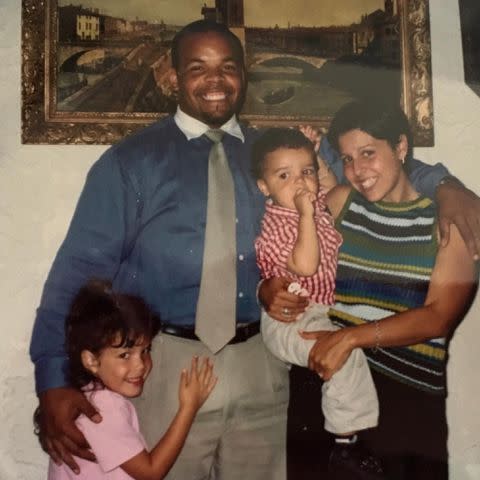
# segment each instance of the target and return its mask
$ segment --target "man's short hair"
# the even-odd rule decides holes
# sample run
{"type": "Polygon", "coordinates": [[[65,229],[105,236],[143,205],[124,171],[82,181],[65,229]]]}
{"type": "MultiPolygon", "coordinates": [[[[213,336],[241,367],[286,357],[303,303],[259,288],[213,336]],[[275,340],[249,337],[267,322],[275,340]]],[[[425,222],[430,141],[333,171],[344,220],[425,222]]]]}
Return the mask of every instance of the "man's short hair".
{"type": "Polygon", "coordinates": [[[171,56],[172,65],[175,70],[178,70],[180,58],[181,43],[188,36],[197,34],[214,32],[224,37],[231,45],[235,57],[244,67],[244,52],[243,47],[239,38],[229,30],[227,26],[210,20],[197,20],[183,27],[175,36],[172,43],[171,56]]]}
{"type": "Polygon", "coordinates": [[[298,129],[284,128],[270,128],[263,133],[253,144],[251,158],[251,170],[252,174],[256,180],[263,178],[265,158],[270,153],[282,148],[293,149],[305,149],[311,152],[315,168],[318,169],[318,164],[316,160],[316,154],[312,142],[307,138],[298,129]]]}

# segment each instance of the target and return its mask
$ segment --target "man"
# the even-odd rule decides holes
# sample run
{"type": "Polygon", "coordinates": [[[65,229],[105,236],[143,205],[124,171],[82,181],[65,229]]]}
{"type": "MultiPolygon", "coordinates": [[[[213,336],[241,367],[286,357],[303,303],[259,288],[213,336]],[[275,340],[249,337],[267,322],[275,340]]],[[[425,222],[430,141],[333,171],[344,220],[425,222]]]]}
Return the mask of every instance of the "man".
{"type": "Polygon", "coordinates": [[[206,135],[209,129],[220,129],[225,133],[222,143],[234,183],[236,228],[236,278],[236,329],[228,344],[215,353],[215,372],[218,377],[217,387],[198,415],[183,451],[168,478],[181,480],[197,478],[283,480],[285,476],[286,413],[288,399],[288,370],[265,350],[258,331],[259,310],[254,289],[259,279],[253,246],[259,226],[263,202],[250,176],[250,146],[255,137],[254,130],[241,127],[236,118],[244,99],[246,84],[243,51],[239,41],[226,27],[206,21],[198,21],[186,26],[175,38],[172,49],[172,80],[178,89],[178,110],[174,117],[168,117],[110,148],[90,171],[66,238],[57,255],[45,286],[33,333],[31,348],[42,415],[42,445],[54,459],[76,467],[72,454],[91,458],[81,434],[73,424],[80,411],[96,421],[101,420],[82,395],[69,387],[64,372],[67,361],[63,347],[65,313],[73,296],[89,277],[111,278],[115,289],[141,295],[162,319],[164,333],[154,347],[154,371],[138,406],[144,432],[150,441],[159,437],[169,420],[177,401],[176,378],[193,354],[205,355],[211,352],[195,333],[197,307],[202,283],[202,261],[208,224],[209,180],[209,158],[213,143],[206,135]]]}
{"type": "Polygon", "coordinates": [[[92,415],[92,410],[78,393],[68,388],[62,371],[66,362],[63,350],[63,318],[71,297],[90,276],[113,279],[113,289],[140,294],[161,318],[164,332],[153,349],[154,369],[138,406],[143,432],[150,442],[158,439],[171,420],[178,405],[178,380],[181,369],[189,365],[192,355],[204,356],[212,353],[203,343],[195,339],[196,308],[200,289],[207,211],[208,164],[212,141],[204,135],[211,128],[226,132],[222,141],[234,182],[236,208],[236,263],[236,329],[232,342],[216,353],[214,361],[218,383],[208,402],[199,413],[183,451],[168,477],[174,479],[213,478],[275,480],[285,478],[286,413],[288,400],[288,369],[264,348],[259,331],[259,309],[254,295],[258,277],[253,245],[260,219],[262,202],[250,177],[249,160],[252,132],[241,128],[236,119],[245,95],[245,74],[243,52],[240,42],[226,27],[202,20],[188,26],[177,36],[172,50],[173,82],[177,85],[179,109],[176,114],[142,131],[107,151],[91,170],[67,235],[47,280],[33,335],[31,353],[36,365],[36,380],[46,432],[45,447],[53,457],[74,466],[69,449],[75,454],[82,453],[73,446],[80,436],[70,424],[80,410],[92,415]]]}

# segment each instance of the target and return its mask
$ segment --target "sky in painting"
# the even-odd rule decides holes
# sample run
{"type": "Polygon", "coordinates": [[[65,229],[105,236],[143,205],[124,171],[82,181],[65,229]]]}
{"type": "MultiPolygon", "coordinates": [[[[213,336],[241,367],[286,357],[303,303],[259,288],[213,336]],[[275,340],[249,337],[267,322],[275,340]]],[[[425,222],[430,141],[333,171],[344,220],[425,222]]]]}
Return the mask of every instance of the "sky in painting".
{"type": "MultiPolygon", "coordinates": [[[[348,24],[358,21],[362,14],[371,12],[379,8],[383,9],[384,0],[244,0],[245,26],[274,26],[278,24],[281,28],[289,25],[322,26],[344,24],[348,24]]],[[[201,17],[200,12],[205,2],[209,6],[214,5],[214,1],[192,0],[58,0],[58,5],[80,4],[86,7],[97,7],[102,13],[133,20],[137,17],[142,20],[147,20],[151,22],[158,22],[162,20],[166,23],[181,25],[197,19],[201,17]]]]}

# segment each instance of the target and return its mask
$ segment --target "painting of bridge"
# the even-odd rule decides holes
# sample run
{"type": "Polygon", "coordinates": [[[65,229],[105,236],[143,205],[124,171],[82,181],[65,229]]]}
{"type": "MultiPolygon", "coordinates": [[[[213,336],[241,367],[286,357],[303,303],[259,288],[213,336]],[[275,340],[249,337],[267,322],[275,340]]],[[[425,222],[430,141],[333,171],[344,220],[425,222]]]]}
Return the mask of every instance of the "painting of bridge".
{"type": "MultiPolygon", "coordinates": [[[[241,39],[246,49],[250,85],[244,111],[245,115],[294,117],[300,115],[307,118],[330,115],[344,102],[359,95],[368,95],[373,84],[375,93],[382,92],[386,95],[400,95],[400,67],[398,18],[393,0],[375,1],[357,8],[357,12],[342,24],[314,25],[297,24],[299,17],[294,11],[259,25],[253,13],[256,3],[248,0],[218,0],[210,7],[205,4],[198,6],[196,15],[226,23],[241,39]]],[[[106,2],[92,2],[90,6],[68,3],[73,0],[59,0],[58,5],[56,108],[60,111],[85,112],[170,112],[175,106],[174,92],[167,83],[168,56],[171,39],[180,26],[171,24],[160,11],[144,19],[132,11],[128,17],[105,8],[106,2]]]]}
{"type": "MultiPolygon", "coordinates": [[[[432,114],[430,48],[427,0],[298,0],[294,2],[271,0],[165,0],[161,2],[149,0],[50,0],[45,8],[46,22],[45,116],[47,123],[104,123],[106,131],[100,143],[109,142],[112,137],[109,125],[124,124],[130,131],[134,124],[145,124],[175,110],[175,90],[168,84],[171,42],[176,32],[192,20],[205,18],[226,24],[240,39],[245,49],[249,87],[241,117],[253,124],[296,124],[307,123],[327,128],[332,116],[342,104],[357,97],[385,96],[402,103],[424,137],[419,143],[426,145],[432,137],[433,121],[432,114]]],[[[25,0],[25,5],[32,3],[32,12],[40,12],[33,0],[25,0]]],[[[93,129],[89,129],[88,139],[98,135],[93,129]]],[[[41,28],[41,19],[35,17],[37,30],[41,28]]],[[[38,32],[31,30],[28,41],[38,32]]]]}

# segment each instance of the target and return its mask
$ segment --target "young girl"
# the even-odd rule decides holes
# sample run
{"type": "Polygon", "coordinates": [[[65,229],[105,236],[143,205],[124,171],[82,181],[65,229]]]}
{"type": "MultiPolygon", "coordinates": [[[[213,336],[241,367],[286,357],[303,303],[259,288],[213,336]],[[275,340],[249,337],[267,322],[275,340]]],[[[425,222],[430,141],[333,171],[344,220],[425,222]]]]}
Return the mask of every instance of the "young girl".
{"type": "Polygon", "coordinates": [[[216,378],[212,372],[213,364],[207,359],[199,366],[197,357],[192,358],[190,370],[183,370],[180,378],[178,411],[169,428],[151,452],[147,452],[145,442],[140,432],[135,408],[128,399],[139,396],[142,392],[144,383],[152,368],[150,353],[152,339],[159,331],[159,322],[140,298],[134,296],[112,292],[110,283],[93,280],[80,290],[73,302],[66,323],[66,346],[69,357],[71,383],[83,391],[86,396],[96,407],[102,418],[101,423],[94,423],[84,416],[78,418],[77,423],[87,440],[98,462],[91,462],[76,458],[81,474],[75,474],[65,464],[57,465],[50,460],[48,480],[75,479],[161,479],[165,476],[179,455],[196,414],[215,386],[216,378]]]}

